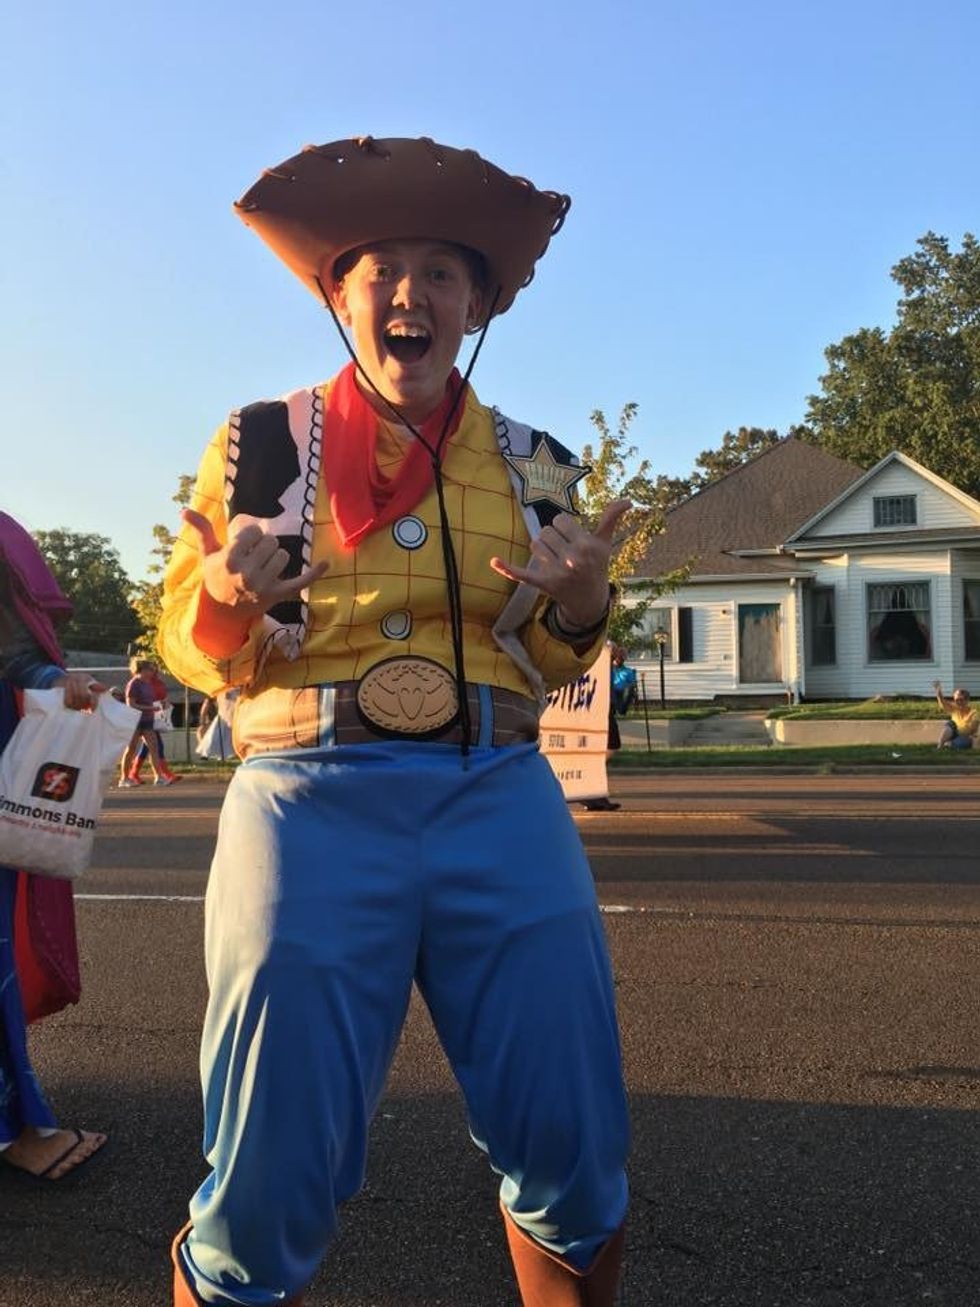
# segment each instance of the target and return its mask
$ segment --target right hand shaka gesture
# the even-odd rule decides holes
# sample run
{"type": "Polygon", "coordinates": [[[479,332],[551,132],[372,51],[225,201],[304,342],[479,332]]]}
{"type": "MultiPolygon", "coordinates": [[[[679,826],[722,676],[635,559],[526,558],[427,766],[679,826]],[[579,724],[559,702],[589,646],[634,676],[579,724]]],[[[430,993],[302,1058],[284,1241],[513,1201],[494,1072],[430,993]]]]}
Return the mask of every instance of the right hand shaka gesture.
{"type": "Polygon", "coordinates": [[[328,570],[329,563],[322,561],[306,569],[296,577],[284,579],[283,574],[289,562],[289,553],[279,545],[278,537],[252,519],[238,516],[230,520],[228,543],[221,547],[210,521],[196,510],[184,509],[181,514],[183,520],[197,535],[199,548],[203,557],[204,586],[213,601],[227,608],[243,619],[255,619],[280,602],[294,598],[328,570]]]}

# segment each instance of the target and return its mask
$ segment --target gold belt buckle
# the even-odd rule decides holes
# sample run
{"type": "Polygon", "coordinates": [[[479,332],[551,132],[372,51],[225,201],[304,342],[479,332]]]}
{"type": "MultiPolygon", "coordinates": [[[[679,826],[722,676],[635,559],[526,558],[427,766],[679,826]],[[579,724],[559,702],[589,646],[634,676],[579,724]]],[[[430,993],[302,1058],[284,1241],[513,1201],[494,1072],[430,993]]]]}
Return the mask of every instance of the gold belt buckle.
{"type": "Polygon", "coordinates": [[[448,669],[429,659],[414,657],[395,657],[377,664],[358,681],[356,692],[358,712],[367,724],[381,733],[420,739],[441,734],[455,721],[458,711],[458,695],[454,677],[448,669]]]}

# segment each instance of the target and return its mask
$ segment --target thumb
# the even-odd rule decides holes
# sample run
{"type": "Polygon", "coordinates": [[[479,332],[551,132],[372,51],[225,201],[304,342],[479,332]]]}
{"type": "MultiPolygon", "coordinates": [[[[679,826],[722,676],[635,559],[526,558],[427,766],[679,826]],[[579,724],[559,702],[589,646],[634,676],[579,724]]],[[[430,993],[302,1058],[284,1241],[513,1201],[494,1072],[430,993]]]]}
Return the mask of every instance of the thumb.
{"type": "Polygon", "coordinates": [[[621,499],[612,502],[604,509],[594,530],[593,535],[609,543],[612,542],[616,526],[627,512],[632,508],[632,502],[627,499],[621,499]]]}
{"type": "Polygon", "coordinates": [[[210,520],[195,510],[186,508],[181,511],[181,517],[185,524],[191,527],[198,534],[198,546],[202,553],[206,556],[219,551],[221,547],[210,520]]]}

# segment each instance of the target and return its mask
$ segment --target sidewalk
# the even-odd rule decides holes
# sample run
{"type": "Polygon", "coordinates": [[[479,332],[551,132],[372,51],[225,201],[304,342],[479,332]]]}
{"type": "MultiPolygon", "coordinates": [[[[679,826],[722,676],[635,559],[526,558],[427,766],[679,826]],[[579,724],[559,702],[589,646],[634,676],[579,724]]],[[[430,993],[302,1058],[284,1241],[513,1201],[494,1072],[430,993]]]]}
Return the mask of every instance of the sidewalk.
{"type": "MultiPolygon", "coordinates": [[[[725,764],[699,760],[695,765],[705,771],[773,773],[813,773],[815,769],[829,765],[836,771],[850,770],[864,776],[873,770],[933,775],[939,763],[942,776],[978,776],[978,766],[966,757],[955,759],[930,752],[929,759],[919,756],[909,757],[902,742],[870,741],[884,752],[880,760],[870,756],[855,757],[851,741],[842,741],[832,728],[842,723],[829,721],[825,724],[831,729],[803,745],[771,741],[765,725],[767,711],[758,709],[744,712],[728,711],[683,724],[692,728],[683,738],[667,739],[664,719],[650,719],[650,743],[644,718],[617,719],[623,746],[614,770],[620,775],[635,769],[667,772],[671,765],[661,766],[656,757],[668,751],[720,748],[727,750],[725,764]],[[759,750],[769,751],[771,760],[759,759],[759,750]],[[751,754],[752,762],[739,756],[740,748],[751,754]]],[[[679,761],[673,765],[687,771],[679,761]]]]}
{"type": "MultiPolygon", "coordinates": [[[[753,747],[769,747],[771,742],[765,727],[766,710],[757,709],[743,712],[723,712],[692,721],[690,734],[678,744],[667,747],[692,747],[742,745],[753,747]]],[[[628,749],[644,749],[648,748],[647,725],[642,716],[618,720],[623,746],[628,749]]],[[[654,727],[662,725],[662,719],[650,719],[651,748],[665,747],[654,735],[654,727]]]]}

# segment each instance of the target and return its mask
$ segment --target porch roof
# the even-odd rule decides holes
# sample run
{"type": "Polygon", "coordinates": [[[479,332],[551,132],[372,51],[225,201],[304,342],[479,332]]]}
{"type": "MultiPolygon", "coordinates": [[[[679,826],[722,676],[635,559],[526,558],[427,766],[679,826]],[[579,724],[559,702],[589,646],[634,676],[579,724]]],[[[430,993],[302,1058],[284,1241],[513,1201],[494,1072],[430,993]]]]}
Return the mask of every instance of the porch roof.
{"type": "Polygon", "coordinates": [[[820,536],[809,536],[788,546],[795,556],[804,557],[825,552],[832,552],[869,547],[885,550],[891,547],[907,548],[911,545],[917,548],[932,545],[960,545],[972,548],[980,546],[980,526],[972,527],[961,526],[948,528],[917,528],[913,530],[894,530],[820,536]]]}

